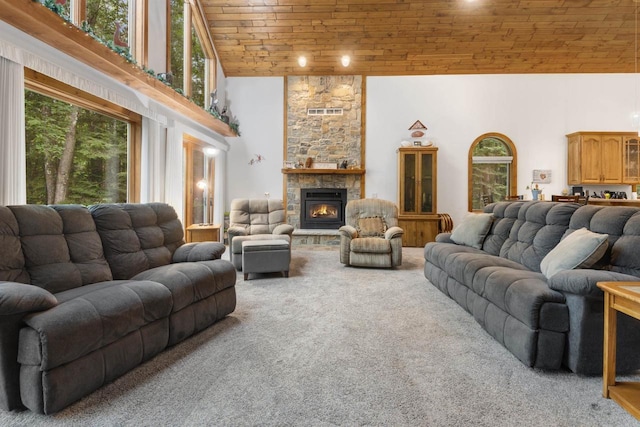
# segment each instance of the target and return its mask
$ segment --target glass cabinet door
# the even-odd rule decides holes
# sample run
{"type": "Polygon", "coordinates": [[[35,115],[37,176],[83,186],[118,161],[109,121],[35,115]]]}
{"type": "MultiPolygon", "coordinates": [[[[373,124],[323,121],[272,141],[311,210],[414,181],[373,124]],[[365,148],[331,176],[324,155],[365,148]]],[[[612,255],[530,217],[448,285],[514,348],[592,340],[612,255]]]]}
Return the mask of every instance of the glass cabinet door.
{"type": "Polygon", "coordinates": [[[423,153],[421,156],[421,169],[420,173],[421,179],[421,194],[420,213],[431,213],[434,211],[433,206],[433,155],[430,153],[423,153]]]}
{"type": "Polygon", "coordinates": [[[404,184],[403,193],[404,195],[403,212],[412,213],[416,213],[416,207],[417,203],[416,198],[417,197],[416,192],[416,170],[417,156],[413,153],[408,153],[404,155],[404,168],[402,172],[404,177],[404,184]]]}
{"type": "Polygon", "coordinates": [[[624,142],[624,162],[623,160],[624,168],[624,182],[629,183],[636,183],[640,182],[640,141],[638,138],[630,137],[625,137],[624,142]]]}

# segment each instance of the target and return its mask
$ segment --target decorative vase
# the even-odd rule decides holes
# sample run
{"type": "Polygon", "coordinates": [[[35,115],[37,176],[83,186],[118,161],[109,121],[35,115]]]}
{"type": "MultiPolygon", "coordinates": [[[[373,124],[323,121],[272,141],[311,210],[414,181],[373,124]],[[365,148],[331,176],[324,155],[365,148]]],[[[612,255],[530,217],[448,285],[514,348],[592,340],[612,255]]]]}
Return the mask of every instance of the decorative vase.
{"type": "Polygon", "coordinates": [[[540,191],[538,190],[533,189],[531,190],[532,194],[532,200],[538,200],[539,195],[540,191]]]}

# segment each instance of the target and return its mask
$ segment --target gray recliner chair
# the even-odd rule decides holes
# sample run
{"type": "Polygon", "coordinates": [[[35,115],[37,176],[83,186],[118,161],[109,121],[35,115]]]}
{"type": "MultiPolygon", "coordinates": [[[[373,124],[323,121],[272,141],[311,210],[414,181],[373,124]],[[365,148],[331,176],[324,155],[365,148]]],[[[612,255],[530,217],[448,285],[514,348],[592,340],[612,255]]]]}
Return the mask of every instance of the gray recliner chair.
{"type": "Polygon", "coordinates": [[[242,242],[249,240],[271,240],[275,239],[287,241],[291,248],[291,237],[294,227],[285,222],[285,213],[283,201],[279,199],[234,199],[231,203],[228,232],[230,260],[237,270],[242,270],[242,242]]]}
{"type": "Polygon", "coordinates": [[[345,219],[346,225],[339,229],[341,242],[340,247],[340,262],[346,265],[365,267],[394,267],[402,265],[402,236],[404,232],[398,225],[398,208],[394,202],[378,199],[362,199],[349,201],[345,209],[345,219]]]}

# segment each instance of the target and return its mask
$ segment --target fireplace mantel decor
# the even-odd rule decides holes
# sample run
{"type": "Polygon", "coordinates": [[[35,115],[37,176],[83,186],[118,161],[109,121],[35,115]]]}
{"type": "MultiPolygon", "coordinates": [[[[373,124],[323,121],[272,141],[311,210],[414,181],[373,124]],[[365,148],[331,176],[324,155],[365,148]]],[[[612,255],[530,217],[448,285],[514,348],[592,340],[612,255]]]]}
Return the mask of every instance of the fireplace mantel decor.
{"type": "Polygon", "coordinates": [[[296,168],[284,168],[280,170],[284,174],[315,174],[338,175],[363,175],[366,173],[365,169],[334,169],[296,168]]]}

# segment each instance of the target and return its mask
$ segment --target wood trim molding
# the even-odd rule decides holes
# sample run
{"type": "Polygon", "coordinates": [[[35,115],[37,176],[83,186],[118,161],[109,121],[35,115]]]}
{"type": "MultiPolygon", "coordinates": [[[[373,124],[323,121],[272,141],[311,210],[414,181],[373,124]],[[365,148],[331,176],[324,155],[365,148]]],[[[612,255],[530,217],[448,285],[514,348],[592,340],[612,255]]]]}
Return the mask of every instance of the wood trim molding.
{"type": "Polygon", "coordinates": [[[366,191],[366,176],[364,172],[366,168],[366,76],[362,74],[361,79],[361,147],[361,161],[360,166],[363,171],[360,182],[360,193],[362,199],[366,197],[365,189],[366,191]]]}
{"type": "MultiPolygon", "coordinates": [[[[287,76],[283,76],[283,85],[284,89],[283,106],[283,158],[286,162],[287,159],[288,147],[287,143],[288,139],[288,125],[287,127],[288,119],[288,80],[287,76]]],[[[283,173],[283,201],[285,208],[285,214],[287,213],[286,208],[288,206],[287,201],[287,175],[283,173]]]]}
{"type": "Polygon", "coordinates": [[[139,67],[126,61],[123,57],[90,37],[83,31],[74,25],[66,22],[56,14],[37,2],[30,0],[0,0],[0,19],[73,58],[149,97],[175,111],[209,128],[223,136],[237,136],[227,124],[217,119],[206,111],[144,71],[139,67]]]}
{"type": "Polygon", "coordinates": [[[187,97],[192,96],[192,60],[191,62],[192,52],[191,34],[192,26],[192,13],[190,4],[185,2],[184,4],[183,21],[183,90],[187,97]]]}
{"type": "Polygon", "coordinates": [[[149,64],[148,57],[149,44],[148,39],[148,12],[149,0],[136,0],[134,14],[136,18],[135,27],[135,35],[134,56],[137,62],[146,66],[149,64]]]}
{"type": "Polygon", "coordinates": [[[142,116],[125,108],[71,86],[38,72],[28,68],[24,68],[25,88],[84,108],[96,111],[113,118],[130,122],[141,123],[142,116]]]}

